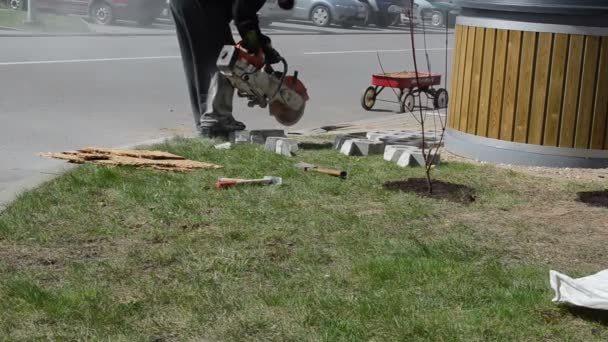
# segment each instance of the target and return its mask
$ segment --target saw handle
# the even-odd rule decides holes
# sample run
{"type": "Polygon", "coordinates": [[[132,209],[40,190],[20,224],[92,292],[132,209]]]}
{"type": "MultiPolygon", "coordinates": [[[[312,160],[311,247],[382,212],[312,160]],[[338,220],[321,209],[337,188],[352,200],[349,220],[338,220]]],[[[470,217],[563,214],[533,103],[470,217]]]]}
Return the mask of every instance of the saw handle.
{"type": "Polygon", "coordinates": [[[265,64],[265,56],[261,48],[254,54],[249,52],[242,46],[242,42],[236,43],[236,47],[239,53],[238,58],[246,60],[250,64],[254,66],[258,69],[262,69],[265,64]]]}
{"type": "Polygon", "coordinates": [[[345,179],[347,178],[347,172],[345,171],[339,170],[335,170],[323,168],[314,168],[309,170],[315,172],[345,179]]]}

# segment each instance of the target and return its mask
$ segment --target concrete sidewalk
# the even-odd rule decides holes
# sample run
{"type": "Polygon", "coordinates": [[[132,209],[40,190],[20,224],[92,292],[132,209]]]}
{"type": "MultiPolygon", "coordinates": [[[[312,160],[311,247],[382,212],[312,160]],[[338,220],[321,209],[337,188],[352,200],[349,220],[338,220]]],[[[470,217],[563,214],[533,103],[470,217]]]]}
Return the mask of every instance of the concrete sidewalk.
{"type": "MultiPolygon", "coordinates": [[[[338,123],[333,125],[328,125],[320,127],[291,131],[288,133],[299,135],[341,134],[374,131],[421,130],[420,117],[420,113],[416,111],[411,113],[402,113],[355,121],[338,123]]],[[[433,110],[428,110],[424,111],[425,123],[425,131],[432,130],[437,131],[441,131],[442,125],[442,121],[445,125],[446,115],[446,109],[437,111],[433,110]]]]}

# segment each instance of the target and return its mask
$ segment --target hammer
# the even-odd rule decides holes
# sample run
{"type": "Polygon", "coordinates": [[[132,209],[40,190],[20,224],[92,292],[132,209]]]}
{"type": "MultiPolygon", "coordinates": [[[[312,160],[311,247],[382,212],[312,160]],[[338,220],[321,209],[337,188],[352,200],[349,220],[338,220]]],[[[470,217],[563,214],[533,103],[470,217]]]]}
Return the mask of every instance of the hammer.
{"type": "Polygon", "coordinates": [[[347,172],[342,170],[336,170],[319,167],[315,165],[302,162],[299,163],[295,166],[305,171],[310,171],[317,172],[323,174],[329,175],[343,179],[347,179],[347,172]]]}
{"type": "Polygon", "coordinates": [[[218,182],[215,185],[216,188],[225,188],[237,185],[242,185],[246,184],[251,185],[278,185],[282,184],[282,177],[266,176],[260,179],[248,179],[226,178],[219,178],[218,182]]]}

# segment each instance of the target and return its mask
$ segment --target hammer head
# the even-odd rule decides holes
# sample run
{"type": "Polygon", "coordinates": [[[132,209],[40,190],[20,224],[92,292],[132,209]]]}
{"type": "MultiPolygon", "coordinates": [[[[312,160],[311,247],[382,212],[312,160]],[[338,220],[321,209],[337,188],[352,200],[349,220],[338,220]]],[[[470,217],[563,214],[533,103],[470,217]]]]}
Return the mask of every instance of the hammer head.
{"type": "Polygon", "coordinates": [[[265,183],[271,185],[278,185],[282,184],[282,179],[281,177],[269,176],[264,176],[263,179],[269,183],[265,183]]]}

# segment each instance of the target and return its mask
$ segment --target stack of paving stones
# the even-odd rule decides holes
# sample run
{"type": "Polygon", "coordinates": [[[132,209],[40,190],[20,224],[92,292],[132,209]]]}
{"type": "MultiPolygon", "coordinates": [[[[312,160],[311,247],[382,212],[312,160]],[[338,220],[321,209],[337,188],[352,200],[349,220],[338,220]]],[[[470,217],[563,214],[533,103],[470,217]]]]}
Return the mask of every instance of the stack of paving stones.
{"type": "MultiPolygon", "coordinates": [[[[407,131],[382,131],[380,132],[369,132],[365,135],[357,134],[352,134],[338,135],[335,140],[334,145],[334,149],[345,155],[352,156],[363,156],[384,154],[384,159],[388,161],[397,163],[400,167],[420,166],[425,164],[422,148],[423,141],[421,132],[407,131]]],[[[434,131],[430,131],[425,134],[425,138],[424,142],[425,148],[429,148],[439,143],[439,137],[434,131]]],[[[439,164],[440,158],[438,152],[431,164],[435,165],[439,164]]]]}
{"type": "Polygon", "coordinates": [[[264,145],[266,150],[286,156],[293,156],[298,150],[298,143],[293,139],[287,138],[284,130],[270,129],[266,130],[247,130],[232,132],[230,139],[233,144],[259,144],[264,145]]]}

